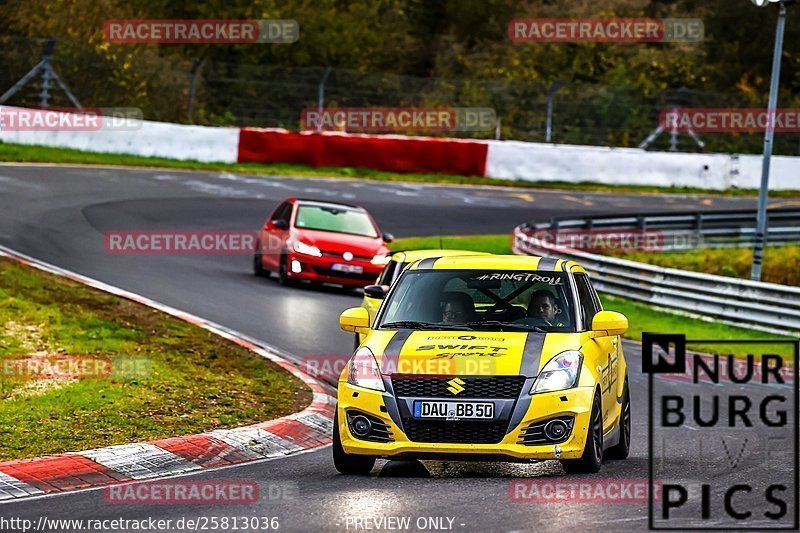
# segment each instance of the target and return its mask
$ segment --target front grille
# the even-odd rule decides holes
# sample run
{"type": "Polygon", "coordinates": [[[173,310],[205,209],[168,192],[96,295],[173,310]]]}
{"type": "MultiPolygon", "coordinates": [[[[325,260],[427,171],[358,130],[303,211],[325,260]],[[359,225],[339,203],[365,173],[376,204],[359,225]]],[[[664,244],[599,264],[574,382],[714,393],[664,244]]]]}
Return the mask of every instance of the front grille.
{"type": "Polygon", "coordinates": [[[406,434],[411,441],[425,443],[458,443],[481,444],[497,444],[504,438],[508,425],[508,421],[489,422],[426,420],[416,420],[412,418],[403,418],[403,426],[406,434]]]}
{"type": "Polygon", "coordinates": [[[450,378],[408,377],[392,377],[392,383],[395,395],[399,397],[456,398],[462,399],[471,398],[517,399],[525,381],[525,376],[492,376],[490,377],[463,377],[459,378],[464,382],[464,390],[455,396],[448,390],[450,378]]]}

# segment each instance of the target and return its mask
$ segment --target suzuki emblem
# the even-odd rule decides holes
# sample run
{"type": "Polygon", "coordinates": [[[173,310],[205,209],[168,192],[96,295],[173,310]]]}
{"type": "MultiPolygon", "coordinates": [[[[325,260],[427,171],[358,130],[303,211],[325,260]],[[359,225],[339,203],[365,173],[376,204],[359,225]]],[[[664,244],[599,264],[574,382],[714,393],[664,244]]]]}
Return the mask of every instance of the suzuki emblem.
{"type": "Polygon", "coordinates": [[[464,391],[465,387],[464,388],[465,382],[458,378],[454,378],[446,383],[451,386],[446,389],[454,395],[456,395],[464,391]]]}

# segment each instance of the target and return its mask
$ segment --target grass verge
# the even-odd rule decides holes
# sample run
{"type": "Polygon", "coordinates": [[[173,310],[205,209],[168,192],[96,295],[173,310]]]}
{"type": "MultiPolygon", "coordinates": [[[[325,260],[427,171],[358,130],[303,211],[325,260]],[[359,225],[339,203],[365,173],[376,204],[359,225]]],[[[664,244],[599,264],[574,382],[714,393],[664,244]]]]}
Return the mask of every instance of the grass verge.
{"type": "MultiPolygon", "coordinates": [[[[546,182],[496,179],[483,177],[428,173],[396,173],[362,168],[340,167],[314,167],[296,164],[218,163],[205,163],[194,161],[180,161],[163,158],[87,152],[73,149],[4,143],[0,142],[0,161],[11,162],[78,164],[83,165],[112,165],[172,169],[231,172],[259,175],[278,175],[300,177],[330,177],[366,179],[382,181],[391,181],[470,185],[488,185],[508,187],[603,192],[692,194],[709,194],[725,196],[756,196],[759,191],[752,189],[737,189],[725,191],[717,191],[687,187],[615,186],[599,183],[578,183],[551,181],[546,182]]],[[[798,197],[800,191],[771,191],[771,197],[798,197]]]]}
{"type": "Polygon", "coordinates": [[[72,281],[0,257],[0,324],[3,330],[0,345],[0,460],[23,458],[234,427],[276,418],[298,411],[310,403],[311,391],[299,380],[271,362],[212,333],[145,306],[107,294],[72,281]],[[33,377],[31,372],[22,372],[19,363],[40,365],[73,356],[84,362],[94,357],[110,365],[111,373],[83,371],[33,377]]]}
{"type": "MultiPolygon", "coordinates": [[[[694,318],[659,309],[631,300],[611,295],[601,294],[601,299],[605,308],[623,313],[629,318],[629,329],[624,338],[641,341],[641,332],[684,333],[687,338],[704,339],[792,339],[792,337],[777,335],[694,318]]],[[[441,248],[452,248],[487,252],[497,254],[511,254],[510,239],[509,234],[492,235],[442,237],[441,248]]],[[[396,240],[390,245],[394,249],[413,249],[440,248],[440,237],[415,237],[396,240]]],[[[756,347],[736,344],[722,345],[714,344],[714,350],[741,356],[760,350],[756,347]]],[[[784,355],[792,355],[789,347],[769,345],[769,350],[784,355]]],[[[708,345],[688,346],[699,351],[708,350],[708,345]]]]}
{"type": "MultiPolygon", "coordinates": [[[[617,257],[664,267],[688,270],[744,279],[750,279],[752,260],[752,248],[738,247],[736,248],[702,248],[690,251],[651,253],[637,252],[615,253],[617,257]]],[[[765,248],[762,266],[762,281],[787,285],[800,286],[800,271],[797,267],[800,263],[800,245],[788,245],[784,246],[770,246],[765,248]]]]}

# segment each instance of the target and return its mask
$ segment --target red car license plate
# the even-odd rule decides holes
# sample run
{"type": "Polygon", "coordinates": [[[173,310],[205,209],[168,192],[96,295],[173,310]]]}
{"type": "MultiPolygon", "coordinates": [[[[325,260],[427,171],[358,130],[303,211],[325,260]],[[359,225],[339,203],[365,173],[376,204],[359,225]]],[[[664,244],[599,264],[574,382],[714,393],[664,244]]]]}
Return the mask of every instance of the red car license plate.
{"type": "Polygon", "coordinates": [[[358,265],[354,265],[335,263],[331,265],[331,270],[346,273],[359,274],[363,273],[363,267],[358,265]]]}

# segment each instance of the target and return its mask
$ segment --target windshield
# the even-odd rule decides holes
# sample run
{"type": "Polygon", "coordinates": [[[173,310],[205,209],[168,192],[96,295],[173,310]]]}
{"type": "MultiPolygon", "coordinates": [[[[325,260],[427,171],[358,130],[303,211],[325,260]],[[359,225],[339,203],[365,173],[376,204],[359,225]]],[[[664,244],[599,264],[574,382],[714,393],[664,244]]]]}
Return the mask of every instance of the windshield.
{"type": "Polygon", "coordinates": [[[574,332],[575,327],[572,298],[566,274],[547,271],[504,271],[424,270],[405,272],[383,307],[384,311],[377,327],[381,329],[409,328],[414,329],[471,329],[476,330],[574,332]]]}
{"type": "Polygon", "coordinates": [[[378,234],[370,218],[365,212],[342,207],[328,207],[308,205],[301,205],[298,210],[295,225],[298,228],[351,234],[375,238],[378,234]]]}

